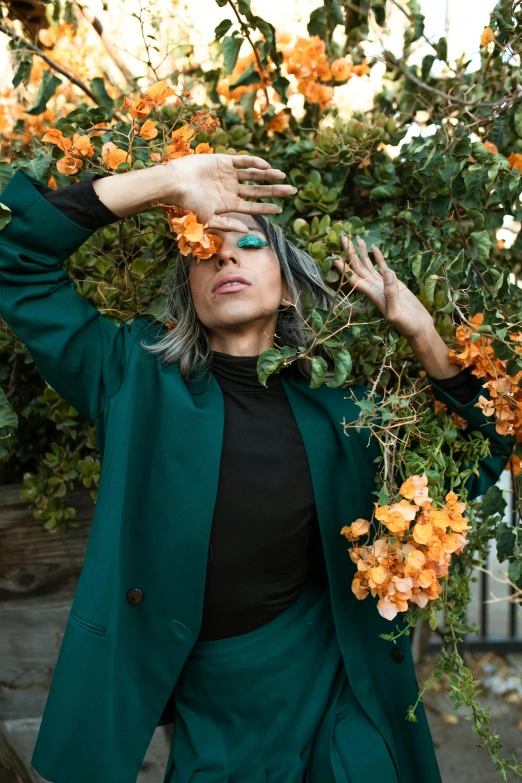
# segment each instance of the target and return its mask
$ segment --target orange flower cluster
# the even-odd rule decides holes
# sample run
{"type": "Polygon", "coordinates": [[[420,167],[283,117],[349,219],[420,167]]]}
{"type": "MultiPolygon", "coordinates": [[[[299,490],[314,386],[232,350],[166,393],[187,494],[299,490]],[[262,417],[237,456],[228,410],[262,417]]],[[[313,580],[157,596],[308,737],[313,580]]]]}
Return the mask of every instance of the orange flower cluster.
{"type": "Polygon", "coordinates": [[[42,141],[50,143],[59,147],[66,154],[57,163],[57,169],[61,174],[70,175],[76,174],[83,165],[83,159],[74,156],[80,155],[83,157],[92,157],[95,151],[89,136],[86,135],[74,134],[71,140],[63,135],[59,129],[53,129],[46,132],[42,138],[42,141]]]}
{"type": "MultiPolygon", "coordinates": [[[[463,515],[466,506],[452,491],[446,495],[444,508],[435,507],[428,493],[426,474],[410,476],[400,487],[401,500],[395,504],[380,506],[376,503],[375,517],[388,532],[378,533],[371,544],[352,546],[349,550],[350,558],[357,566],[357,572],[352,581],[352,590],[358,600],[362,600],[370,594],[379,598],[377,605],[379,613],[388,620],[393,620],[399,612],[408,611],[410,601],[422,608],[439,596],[442,590],[439,579],[447,575],[452,553],[460,554],[467,543],[466,532],[470,527],[463,515]]],[[[343,527],[341,534],[354,543],[370,532],[369,520],[358,519],[352,525],[343,527]]]]}
{"type": "Polygon", "coordinates": [[[363,76],[371,71],[366,63],[356,66],[346,57],[337,59],[330,66],[327,56],[325,43],[318,35],[307,38],[298,38],[295,44],[284,51],[283,55],[288,73],[297,77],[299,92],[304,95],[308,102],[319,104],[321,108],[326,109],[330,106],[333,96],[333,87],[322,83],[330,81],[346,82],[354,76],[363,76]]]}
{"type": "Polygon", "coordinates": [[[216,88],[216,92],[224,97],[227,101],[232,100],[237,101],[246,93],[260,89],[263,85],[267,85],[271,83],[271,71],[275,68],[271,62],[269,68],[262,71],[259,68],[254,52],[250,52],[247,56],[238,59],[232,73],[216,88]],[[232,89],[230,88],[251,64],[259,75],[259,81],[248,85],[240,85],[232,89]]]}
{"type": "MultiPolygon", "coordinates": [[[[489,391],[490,400],[481,394],[476,405],[483,411],[484,415],[494,417],[497,432],[502,435],[515,435],[518,442],[522,442],[522,390],[519,386],[519,381],[522,376],[522,372],[518,372],[515,376],[509,376],[506,371],[506,361],[495,357],[493,345],[494,338],[482,334],[477,342],[473,342],[471,337],[483,323],[483,313],[478,313],[470,319],[471,326],[460,325],[456,331],[456,343],[461,349],[459,353],[452,349],[449,353],[450,361],[463,367],[469,367],[474,375],[481,379],[486,379],[482,386],[489,391]]],[[[512,343],[513,350],[518,354],[522,354],[522,332],[508,336],[512,343]]]]}
{"type": "MultiPolygon", "coordinates": [[[[134,119],[139,120],[146,119],[149,115],[154,107],[160,107],[165,104],[167,98],[175,95],[174,89],[168,87],[165,81],[162,80],[155,83],[148,88],[144,96],[136,95],[133,100],[126,95],[121,106],[121,110],[127,110],[134,119]]],[[[177,99],[175,105],[179,104],[179,99],[177,99]]]]}
{"type": "Polygon", "coordinates": [[[190,117],[190,122],[196,129],[196,133],[206,132],[207,133],[214,133],[220,125],[220,120],[215,116],[216,112],[213,110],[201,109],[196,111],[196,113],[190,117]]]}
{"type": "Polygon", "coordinates": [[[195,214],[189,211],[181,209],[175,206],[172,206],[163,208],[167,214],[170,230],[175,234],[179,249],[182,255],[187,255],[191,254],[199,259],[208,259],[218,251],[223,241],[219,236],[207,233],[207,224],[199,223],[195,214]]]}

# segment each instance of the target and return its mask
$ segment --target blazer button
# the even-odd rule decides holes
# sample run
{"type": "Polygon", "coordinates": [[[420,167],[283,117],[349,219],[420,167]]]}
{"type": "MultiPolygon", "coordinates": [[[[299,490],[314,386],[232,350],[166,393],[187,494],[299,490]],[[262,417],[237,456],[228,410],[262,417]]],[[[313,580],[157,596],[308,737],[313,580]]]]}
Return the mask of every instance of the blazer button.
{"type": "Polygon", "coordinates": [[[402,664],[404,660],[404,656],[402,651],[396,647],[393,647],[390,652],[391,657],[394,662],[398,664],[402,664]]]}
{"type": "Polygon", "coordinates": [[[129,603],[135,606],[140,605],[144,600],[144,593],[139,589],[136,588],[128,590],[126,597],[129,603]]]}

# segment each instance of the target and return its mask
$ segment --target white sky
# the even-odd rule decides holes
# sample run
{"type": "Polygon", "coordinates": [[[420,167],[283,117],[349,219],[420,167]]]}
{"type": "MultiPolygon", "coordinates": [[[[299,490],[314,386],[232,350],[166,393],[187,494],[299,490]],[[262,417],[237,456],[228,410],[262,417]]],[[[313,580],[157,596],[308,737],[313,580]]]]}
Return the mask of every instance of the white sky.
{"type": "MultiPolygon", "coordinates": [[[[471,13],[469,0],[421,0],[421,6],[426,18],[425,33],[429,39],[435,41],[445,34],[447,21],[449,25],[448,41],[450,58],[457,57],[463,52],[477,61],[481,31],[488,21],[490,11],[496,0],[473,0],[471,13]]],[[[168,39],[193,43],[198,61],[206,61],[208,54],[208,45],[212,40],[215,26],[229,14],[230,9],[218,7],[214,0],[141,0],[142,6],[151,5],[162,19],[158,36],[164,42],[168,39]]],[[[101,0],[85,0],[85,4],[101,19],[108,38],[116,47],[133,72],[138,73],[143,70],[134,55],[143,47],[138,23],[131,15],[140,9],[140,0],[124,0],[118,3],[111,0],[108,13],[103,11],[101,0]]],[[[271,22],[279,30],[286,30],[306,36],[306,23],[312,10],[320,5],[319,0],[252,0],[253,11],[271,22]]],[[[368,79],[352,79],[346,87],[338,88],[340,102],[348,108],[363,108],[371,99],[371,95],[379,86],[381,69],[377,67],[371,77],[372,89],[368,89],[368,79]]],[[[388,25],[390,33],[369,47],[369,53],[378,53],[383,44],[396,53],[400,53],[404,18],[399,10],[392,6],[388,25]]],[[[10,85],[10,70],[7,66],[7,38],[0,35],[0,90],[10,85]]],[[[432,50],[422,41],[415,44],[416,60],[432,50]]],[[[248,53],[247,44],[243,44],[243,54],[248,53]]],[[[97,36],[93,32],[93,41],[98,42],[97,36]]]]}

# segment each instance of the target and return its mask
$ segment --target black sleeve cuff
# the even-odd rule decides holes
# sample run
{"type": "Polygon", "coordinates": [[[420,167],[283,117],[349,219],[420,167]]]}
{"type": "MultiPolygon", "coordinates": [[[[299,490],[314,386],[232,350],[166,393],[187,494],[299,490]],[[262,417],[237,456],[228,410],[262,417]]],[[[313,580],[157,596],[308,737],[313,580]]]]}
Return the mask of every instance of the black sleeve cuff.
{"type": "Polygon", "coordinates": [[[89,230],[95,230],[120,220],[99,198],[93,187],[93,181],[103,175],[95,175],[92,179],[84,180],[57,190],[51,190],[35,185],[39,191],[52,205],[77,224],[89,230]]]}
{"type": "Polygon", "coordinates": [[[458,401],[462,405],[467,404],[476,397],[482,387],[481,381],[468,370],[470,369],[466,368],[457,374],[449,378],[441,379],[433,379],[437,386],[443,391],[447,393],[458,401]]]}

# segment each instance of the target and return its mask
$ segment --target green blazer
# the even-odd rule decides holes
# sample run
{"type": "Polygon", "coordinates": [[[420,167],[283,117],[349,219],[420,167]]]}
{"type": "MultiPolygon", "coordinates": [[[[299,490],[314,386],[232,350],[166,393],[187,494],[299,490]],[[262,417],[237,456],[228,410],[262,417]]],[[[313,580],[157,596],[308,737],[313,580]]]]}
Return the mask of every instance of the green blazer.
{"type": "MultiPolygon", "coordinates": [[[[140,342],[153,342],[163,327],[141,318],[120,327],[105,319],[78,294],[62,263],[91,235],[47,202],[33,185],[36,181],[18,171],[1,196],[12,212],[12,220],[0,234],[0,314],[28,348],[44,379],[95,425],[103,462],[101,483],[84,564],[63,639],[32,762],[42,776],[58,783],[131,783],[135,781],[154,729],[169,717],[165,708],[182,668],[199,634],[210,532],[217,489],[225,408],[220,387],[212,376],[185,383],[176,364],[162,365],[161,359],[145,351],[140,342]]],[[[398,641],[402,657],[378,635],[390,631],[393,625],[379,616],[373,599],[356,600],[350,588],[354,568],[339,530],[359,517],[370,518],[377,446],[367,430],[344,435],[341,420],[356,420],[360,410],[342,389],[310,389],[307,380],[282,376],[283,384],[303,439],[309,463],[328,572],[335,623],[349,680],[364,709],[382,732],[394,760],[400,783],[441,783],[426,717],[421,708],[417,724],[405,721],[406,710],[418,693],[408,638],[398,641]]],[[[471,496],[478,496],[498,479],[512,451],[513,439],[501,438],[473,402],[462,406],[435,386],[436,396],[491,438],[491,456],[481,462],[480,476],[472,479],[471,496]]]]}

